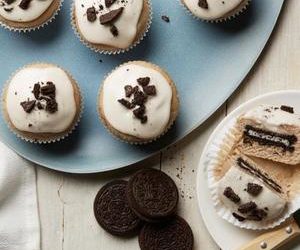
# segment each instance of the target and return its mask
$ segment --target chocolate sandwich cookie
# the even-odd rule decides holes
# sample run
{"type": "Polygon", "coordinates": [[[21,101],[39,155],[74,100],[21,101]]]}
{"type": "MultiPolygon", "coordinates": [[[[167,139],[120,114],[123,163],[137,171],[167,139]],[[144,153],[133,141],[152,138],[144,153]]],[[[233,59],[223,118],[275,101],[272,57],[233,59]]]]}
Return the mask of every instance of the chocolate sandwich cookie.
{"type": "Polygon", "coordinates": [[[133,211],[142,219],[149,222],[158,222],[171,216],[175,213],[178,202],[178,191],[176,186],[173,180],[169,176],[162,172],[158,170],[152,169],[145,169],[137,172],[129,181],[127,189],[127,195],[129,204],[133,211]]]}
{"type": "Polygon", "coordinates": [[[185,220],[178,216],[173,218],[173,219],[163,223],[155,224],[146,224],[141,231],[139,235],[139,245],[142,250],[161,250],[159,249],[168,250],[189,250],[193,249],[193,235],[192,231],[190,227],[185,220]]]}
{"type": "Polygon", "coordinates": [[[121,180],[117,180],[109,183],[102,187],[98,193],[95,199],[94,204],[94,214],[97,220],[101,227],[110,233],[114,235],[121,236],[127,236],[132,234],[137,231],[141,224],[140,220],[130,208],[127,201],[126,196],[127,181],[121,180]]]}

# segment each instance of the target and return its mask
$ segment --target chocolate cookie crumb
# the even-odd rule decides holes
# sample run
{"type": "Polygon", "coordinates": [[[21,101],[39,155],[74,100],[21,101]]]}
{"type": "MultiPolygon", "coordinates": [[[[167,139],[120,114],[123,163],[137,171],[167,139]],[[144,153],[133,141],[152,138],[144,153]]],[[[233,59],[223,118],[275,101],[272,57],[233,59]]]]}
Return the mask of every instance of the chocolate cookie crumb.
{"type": "Polygon", "coordinates": [[[13,7],[9,8],[4,8],[4,11],[9,12],[11,12],[13,9],[13,7]]]}
{"type": "Polygon", "coordinates": [[[46,111],[48,111],[50,113],[55,113],[58,109],[58,105],[56,101],[52,99],[47,98],[46,105],[46,111]]]}
{"type": "Polygon", "coordinates": [[[198,2],[198,6],[205,9],[208,9],[208,5],[207,0],[199,0],[198,2]]]}
{"type": "Polygon", "coordinates": [[[170,18],[168,16],[164,15],[160,17],[162,18],[161,19],[166,22],[169,23],[170,22],[170,18]]]}
{"type": "Polygon", "coordinates": [[[294,108],[289,106],[283,105],[281,105],[280,109],[283,111],[285,111],[289,113],[292,113],[293,114],[294,112],[294,108]]]}
{"type": "Polygon", "coordinates": [[[108,24],[111,23],[117,19],[122,13],[124,8],[122,7],[119,8],[115,10],[113,10],[107,13],[100,16],[100,23],[104,25],[104,24],[108,24]]]}
{"type": "Polygon", "coordinates": [[[237,214],[238,213],[232,213],[233,217],[235,217],[238,221],[243,222],[246,218],[237,214]]]}
{"type": "Polygon", "coordinates": [[[54,82],[47,82],[47,85],[42,87],[41,88],[41,94],[44,95],[53,97],[53,95],[55,95],[56,88],[54,84],[52,83],[54,82]]]}
{"type": "Polygon", "coordinates": [[[97,16],[95,7],[92,7],[88,8],[86,12],[87,16],[87,20],[90,22],[94,22],[97,18],[97,16]]]}
{"type": "Polygon", "coordinates": [[[117,37],[119,34],[117,27],[114,25],[112,25],[110,29],[110,31],[114,37],[117,37]]]}
{"type": "Polygon", "coordinates": [[[223,193],[223,195],[227,197],[230,200],[235,203],[236,203],[240,202],[240,197],[235,193],[231,187],[226,187],[223,193]]]}
{"type": "Polygon", "coordinates": [[[156,87],[153,85],[148,85],[150,86],[145,86],[143,87],[143,91],[148,95],[152,95],[152,96],[156,95],[156,87]]]}
{"type": "Polygon", "coordinates": [[[133,103],[137,105],[143,105],[147,99],[147,97],[142,91],[138,91],[134,93],[134,96],[133,103]]]}
{"type": "Polygon", "coordinates": [[[38,101],[36,105],[39,110],[43,109],[43,105],[39,102],[38,101]]]}
{"type": "Polygon", "coordinates": [[[119,99],[118,102],[120,103],[128,109],[131,109],[135,107],[135,105],[127,100],[123,98],[121,99],[119,99]]]}
{"type": "Polygon", "coordinates": [[[253,183],[249,183],[248,182],[246,191],[250,194],[254,196],[256,196],[261,193],[261,192],[263,188],[263,187],[257,184],[253,183]]]}
{"type": "Polygon", "coordinates": [[[24,10],[28,9],[29,7],[29,5],[32,0],[22,0],[19,5],[20,8],[24,10]]]}
{"type": "Polygon", "coordinates": [[[262,209],[255,209],[253,210],[252,210],[250,215],[247,216],[247,218],[248,220],[259,221],[263,220],[267,215],[267,213],[262,209]]]}
{"type": "Polygon", "coordinates": [[[248,213],[257,208],[257,206],[255,202],[250,201],[250,202],[243,204],[238,207],[238,211],[243,214],[248,213]]]}
{"type": "Polygon", "coordinates": [[[133,93],[133,87],[131,85],[127,85],[124,87],[125,91],[125,96],[129,98],[133,93]]]}
{"type": "Polygon", "coordinates": [[[40,94],[40,85],[41,84],[38,83],[34,84],[33,90],[32,93],[33,93],[35,98],[38,99],[40,94]]]}
{"type": "Polygon", "coordinates": [[[32,127],[32,123],[31,125],[29,122],[28,127],[32,127]]]}
{"type": "Polygon", "coordinates": [[[34,109],[35,103],[37,101],[33,100],[31,101],[25,101],[20,103],[20,104],[23,108],[25,112],[29,113],[34,109]]]}
{"type": "Polygon", "coordinates": [[[15,2],[17,0],[4,0],[4,2],[8,5],[9,5],[15,2]]]}
{"type": "Polygon", "coordinates": [[[116,1],[117,0],[105,0],[105,6],[108,8],[112,6],[116,1]]]}
{"type": "Polygon", "coordinates": [[[143,78],[138,78],[137,81],[139,85],[143,86],[143,87],[148,85],[150,82],[150,77],[141,77],[143,78]]]}

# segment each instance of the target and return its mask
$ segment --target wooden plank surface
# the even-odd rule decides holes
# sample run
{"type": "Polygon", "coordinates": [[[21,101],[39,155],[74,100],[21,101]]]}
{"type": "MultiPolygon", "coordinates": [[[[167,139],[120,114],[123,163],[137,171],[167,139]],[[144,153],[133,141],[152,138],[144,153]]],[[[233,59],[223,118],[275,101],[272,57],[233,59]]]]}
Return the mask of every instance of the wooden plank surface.
{"type": "Polygon", "coordinates": [[[300,34],[299,29],[300,25],[299,16],[300,0],[288,0],[280,17],[280,21],[268,45],[259,61],[240,87],[224,105],[204,124],[180,142],[154,157],[137,165],[118,171],[102,174],[79,176],[59,173],[41,168],[37,168],[38,194],[42,233],[42,250],[92,250],[96,249],[115,250],[139,249],[137,238],[127,239],[121,239],[111,236],[103,231],[97,224],[94,218],[92,206],[94,197],[101,186],[113,179],[126,178],[137,169],[144,166],[160,168],[173,177],[177,184],[181,195],[180,199],[179,212],[191,225],[195,238],[195,249],[215,250],[219,249],[210,236],[204,225],[198,210],[195,190],[196,182],[196,171],[201,152],[209,136],[215,127],[226,114],[242,103],[258,95],[276,90],[289,89],[296,89],[300,87],[300,34]]]}

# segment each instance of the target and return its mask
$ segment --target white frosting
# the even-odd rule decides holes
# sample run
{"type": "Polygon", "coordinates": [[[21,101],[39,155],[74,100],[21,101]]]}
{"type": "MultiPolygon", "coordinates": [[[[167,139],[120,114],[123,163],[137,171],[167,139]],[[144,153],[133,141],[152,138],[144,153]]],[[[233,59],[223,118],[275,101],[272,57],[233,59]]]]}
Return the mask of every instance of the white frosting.
{"type": "MultiPolygon", "coordinates": [[[[18,22],[28,22],[36,20],[38,18],[47,10],[54,0],[32,0],[29,5],[28,9],[24,10],[23,9],[19,7],[21,0],[16,0],[15,2],[9,5],[1,6],[0,9],[0,15],[4,18],[11,21],[18,22]],[[5,9],[11,9],[9,8],[14,8],[10,11],[5,11],[5,9]]],[[[0,2],[4,2],[3,0],[0,2]]]]}
{"type": "Polygon", "coordinates": [[[198,5],[199,0],[183,0],[186,6],[194,15],[207,20],[212,20],[221,18],[225,16],[232,11],[239,7],[246,0],[207,0],[208,5],[208,9],[203,8],[198,5]]]}
{"type": "Polygon", "coordinates": [[[278,195],[268,187],[261,181],[237,167],[233,166],[229,170],[222,179],[218,182],[218,190],[219,196],[222,202],[230,211],[235,212],[243,216],[238,210],[238,206],[246,203],[252,201],[256,203],[258,208],[261,209],[268,208],[266,220],[276,219],[282,213],[286,206],[286,201],[278,195]],[[262,192],[255,197],[251,195],[245,190],[248,183],[254,183],[263,186],[262,192]],[[231,187],[236,194],[240,197],[241,201],[237,204],[236,204],[226,197],[223,193],[226,187],[231,187]]]}
{"type": "Polygon", "coordinates": [[[291,113],[284,111],[280,109],[280,106],[278,107],[270,105],[260,105],[255,108],[250,110],[243,115],[242,118],[247,119],[253,120],[258,124],[259,124],[264,128],[271,131],[278,132],[279,128],[279,126],[284,125],[295,126],[299,127],[300,125],[300,116],[299,114],[291,113]]]}
{"type": "Polygon", "coordinates": [[[90,43],[106,45],[118,48],[123,49],[130,47],[134,41],[136,37],[137,33],[137,27],[139,20],[143,7],[144,0],[127,0],[122,4],[120,0],[115,3],[108,9],[105,7],[104,0],[75,0],[75,13],[78,27],[82,36],[90,43]],[[119,34],[115,38],[110,31],[110,25],[101,25],[99,19],[100,15],[105,14],[112,10],[119,9],[117,8],[124,7],[123,11],[121,15],[113,24],[117,27],[119,34]],[[93,22],[88,21],[86,13],[87,9],[94,6],[98,12],[100,3],[104,7],[103,11],[99,12],[97,15],[97,19],[93,22]]]}
{"type": "Polygon", "coordinates": [[[72,83],[67,74],[61,69],[54,66],[49,66],[46,68],[35,68],[33,65],[23,69],[14,76],[8,86],[6,96],[6,110],[12,123],[18,130],[36,133],[57,133],[65,131],[72,123],[76,114],[76,104],[74,96],[74,91],[72,83]],[[39,110],[35,107],[30,113],[26,113],[20,104],[21,102],[29,100],[35,100],[34,96],[32,92],[34,84],[38,82],[48,82],[46,81],[54,82],[56,89],[56,101],[58,105],[58,110],[54,113],[50,113],[44,110],[39,110]],[[27,126],[32,123],[31,127],[27,126]]]}
{"type": "Polygon", "coordinates": [[[169,121],[170,115],[172,95],[172,89],[166,78],[159,72],[154,69],[134,64],[121,65],[118,69],[117,69],[105,79],[102,91],[103,91],[103,110],[105,117],[111,126],[120,132],[140,138],[153,138],[158,136],[164,132],[169,121]],[[149,85],[155,85],[157,94],[154,96],[149,96],[147,102],[145,103],[146,113],[148,119],[147,123],[143,124],[133,115],[132,110],[127,109],[116,100],[124,98],[131,102],[132,98],[125,98],[125,94],[124,89],[125,85],[130,85],[134,86],[137,85],[137,79],[142,77],[150,77],[150,81],[149,85]]]}

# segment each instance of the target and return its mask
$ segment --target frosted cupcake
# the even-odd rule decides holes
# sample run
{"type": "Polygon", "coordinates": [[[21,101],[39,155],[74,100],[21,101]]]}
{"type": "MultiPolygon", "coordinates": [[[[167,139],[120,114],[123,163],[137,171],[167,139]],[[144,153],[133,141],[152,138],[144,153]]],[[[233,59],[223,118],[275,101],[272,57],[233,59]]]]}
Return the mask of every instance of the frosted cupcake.
{"type": "Polygon", "coordinates": [[[250,1],[251,0],[181,0],[183,4],[191,13],[193,15],[197,18],[208,21],[212,22],[216,22],[225,20],[231,18],[235,16],[241,12],[246,8],[250,1]]]}
{"type": "Polygon", "coordinates": [[[95,51],[107,54],[112,54],[124,52],[135,46],[141,41],[150,27],[151,19],[151,9],[149,0],[88,0],[84,1],[80,0],[75,0],[72,12],[72,19],[73,27],[83,43],[95,51]]]}
{"type": "Polygon", "coordinates": [[[44,25],[52,20],[60,8],[61,4],[61,0],[0,0],[0,24],[6,28],[16,31],[26,31],[33,30],[44,25]]]}
{"type": "Polygon", "coordinates": [[[11,130],[18,136],[28,141],[42,143],[53,142],[61,139],[67,136],[75,127],[79,121],[81,110],[81,97],[79,88],[73,78],[64,70],[54,65],[43,63],[26,65],[25,67],[15,73],[8,82],[3,93],[3,115],[11,130]]]}
{"type": "Polygon", "coordinates": [[[145,143],[153,141],[162,135],[168,130],[175,120],[177,116],[179,107],[179,102],[175,85],[168,74],[159,67],[150,63],[139,61],[133,61],[124,64],[115,69],[104,81],[100,93],[98,107],[101,120],[111,133],[120,139],[132,143],[145,143]]]}

